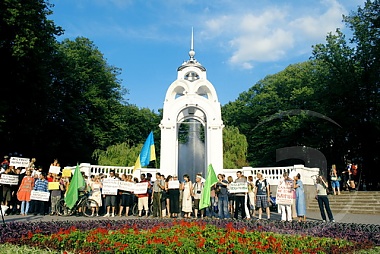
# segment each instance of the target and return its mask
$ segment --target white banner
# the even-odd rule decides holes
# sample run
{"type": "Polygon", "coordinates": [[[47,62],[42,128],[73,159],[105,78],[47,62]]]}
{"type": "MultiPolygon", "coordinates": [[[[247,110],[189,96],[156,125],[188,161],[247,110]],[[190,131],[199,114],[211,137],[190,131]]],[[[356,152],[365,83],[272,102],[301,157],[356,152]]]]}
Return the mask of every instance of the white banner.
{"type": "Polygon", "coordinates": [[[48,201],[50,196],[50,192],[45,192],[32,190],[31,193],[31,197],[30,195],[31,200],[37,200],[44,201],[48,201]]]}
{"type": "Polygon", "coordinates": [[[140,183],[136,183],[135,185],[134,194],[145,194],[147,193],[148,183],[149,182],[144,182],[140,183]]]}
{"type": "Polygon", "coordinates": [[[179,184],[180,184],[178,180],[174,180],[172,181],[168,181],[168,189],[179,189],[179,184]]]}
{"type": "Polygon", "coordinates": [[[59,166],[50,166],[49,171],[51,173],[57,174],[58,175],[60,173],[61,169],[59,166]]]}
{"type": "Polygon", "coordinates": [[[244,193],[248,192],[248,184],[247,182],[243,183],[245,182],[241,183],[230,183],[228,187],[229,193],[244,193]]]}
{"type": "Polygon", "coordinates": [[[136,184],[133,182],[119,181],[119,185],[118,189],[121,190],[133,192],[135,188],[134,185],[136,184]]]}
{"type": "Polygon", "coordinates": [[[13,166],[16,168],[19,167],[28,167],[29,165],[30,159],[28,158],[15,157],[11,157],[10,160],[10,164],[8,165],[13,166]]]}
{"type": "Polygon", "coordinates": [[[14,185],[18,185],[19,177],[18,175],[12,175],[6,174],[2,174],[0,180],[0,184],[14,185]]]}
{"type": "Polygon", "coordinates": [[[291,181],[281,181],[277,187],[276,199],[276,203],[278,204],[285,205],[292,205],[293,201],[293,182],[291,181]]]}
{"type": "Polygon", "coordinates": [[[117,192],[119,188],[119,181],[121,181],[117,179],[105,178],[103,181],[102,194],[107,195],[117,195],[117,192]]]}

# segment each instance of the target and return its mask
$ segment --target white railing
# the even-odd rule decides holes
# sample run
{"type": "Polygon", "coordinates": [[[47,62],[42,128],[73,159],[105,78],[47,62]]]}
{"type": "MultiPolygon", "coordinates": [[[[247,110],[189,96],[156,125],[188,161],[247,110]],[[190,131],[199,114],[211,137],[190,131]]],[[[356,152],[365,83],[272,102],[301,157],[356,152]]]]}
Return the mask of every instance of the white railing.
{"type": "MultiPolygon", "coordinates": [[[[278,185],[279,180],[283,179],[283,173],[288,172],[291,176],[300,173],[302,181],[304,185],[314,185],[313,176],[317,175],[320,169],[316,168],[308,168],[303,165],[293,165],[295,166],[281,167],[262,167],[258,168],[248,167],[244,167],[241,169],[224,169],[220,172],[216,172],[216,174],[221,173],[226,175],[226,178],[231,175],[235,180],[237,171],[242,171],[243,175],[247,177],[252,176],[255,181],[258,172],[262,173],[268,181],[270,185],[278,185]]],[[[80,168],[87,176],[94,175],[103,174],[108,175],[111,170],[114,170],[116,174],[124,174],[139,178],[141,173],[151,173],[154,180],[155,176],[155,172],[159,172],[165,175],[167,175],[164,170],[152,168],[146,168],[140,169],[133,171],[133,167],[107,166],[96,165],[92,165],[88,163],[81,163],[80,168]]],[[[74,171],[75,167],[69,167],[74,171]]]]}

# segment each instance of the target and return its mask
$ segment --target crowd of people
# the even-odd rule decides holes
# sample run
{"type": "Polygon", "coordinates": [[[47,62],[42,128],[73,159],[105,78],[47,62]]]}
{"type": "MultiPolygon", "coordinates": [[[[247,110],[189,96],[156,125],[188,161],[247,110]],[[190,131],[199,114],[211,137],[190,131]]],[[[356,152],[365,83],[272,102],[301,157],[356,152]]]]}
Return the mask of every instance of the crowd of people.
{"type": "MultiPolygon", "coordinates": [[[[82,174],[86,184],[79,191],[81,195],[87,195],[98,203],[99,209],[93,212],[93,216],[113,217],[118,216],[132,216],[132,207],[136,204],[138,208],[138,216],[166,217],[175,218],[181,217],[186,218],[197,218],[210,217],[222,219],[232,218],[239,219],[247,219],[256,218],[260,220],[264,217],[269,221],[271,216],[270,207],[276,205],[271,196],[270,184],[261,172],[257,173],[255,181],[253,176],[244,176],[241,171],[237,171],[235,180],[231,175],[227,178],[222,174],[217,174],[218,182],[211,187],[209,207],[201,208],[200,203],[205,186],[205,180],[201,174],[197,174],[193,183],[189,175],[184,175],[182,181],[176,176],[165,176],[157,172],[153,182],[151,174],[141,174],[140,179],[131,175],[117,174],[112,169],[108,175],[102,174],[87,176],[82,174]],[[137,194],[126,190],[118,190],[116,194],[102,193],[103,185],[106,178],[135,183],[147,183],[146,192],[137,194]],[[240,189],[232,191],[234,184],[238,184],[240,189]]],[[[58,201],[65,196],[70,184],[70,176],[64,177],[61,173],[57,174],[44,172],[41,167],[34,167],[35,158],[26,169],[22,169],[11,166],[2,166],[1,175],[8,174],[17,175],[19,180],[17,185],[1,184],[2,205],[8,207],[6,215],[19,214],[24,215],[58,215],[56,208],[58,201]],[[31,200],[31,190],[51,193],[49,201],[31,200]],[[48,190],[49,182],[57,182],[56,189],[48,190]]],[[[295,219],[301,222],[306,220],[306,203],[303,184],[299,173],[291,179],[286,171],[278,185],[290,186],[291,197],[285,203],[277,202],[278,210],[281,214],[281,221],[291,221],[295,219]]],[[[325,208],[330,221],[334,221],[329,205],[327,196],[328,182],[321,177],[316,181],[316,197],[320,206],[322,219],[326,221],[325,208]]],[[[58,160],[54,160],[51,166],[59,166],[58,160]]],[[[80,210],[76,215],[81,216],[80,210]]]]}
{"type": "MultiPolygon", "coordinates": [[[[256,216],[261,220],[266,213],[266,219],[270,219],[270,211],[268,207],[272,206],[270,187],[268,182],[261,173],[257,173],[257,180],[253,181],[253,176],[245,177],[240,170],[236,174],[236,180],[229,176],[226,180],[224,174],[217,174],[218,182],[211,187],[210,194],[210,205],[205,208],[200,208],[200,202],[205,186],[205,180],[201,174],[196,174],[194,183],[189,175],[184,175],[182,181],[176,176],[166,176],[156,173],[154,182],[151,174],[141,174],[140,179],[135,178],[131,175],[117,174],[112,169],[108,175],[104,174],[92,175],[88,177],[82,172],[86,185],[79,190],[80,195],[86,195],[98,203],[99,209],[93,212],[93,216],[113,217],[118,216],[132,216],[132,207],[136,204],[138,208],[138,216],[167,217],[176,218],[180,217],[187,218],[204,218],[202,217],[249,219],[256,216]],[[106,178],[135,183],[147,183],[146,193],[135,194],[131,191],[119,190],[116,195],[102,193],[103,184],[106,178]],[[241,184],[247,188],[233,192],[230,188],[234,183],[241,184]]],[[[58,215],[56,208],[58,201],[65,197],[70,184],[70,177],[64,177],[61,173],[57,174],[44,172],[41,167],[34,167],[35,158],[27,168],[22,169],[7,165],[3,167],[1,175],[18,175],[18,181],[17,185],[0,184],[2,205],[7,207],[6,215],[20,214],[24,216],[29,215],[58,215]],[[31,194],[32,190],[50,193],[49,201],[31,200],[31,194]],[[57,188],[52,190],[48,188],[49,182],[57,182],[57,188]]],[[[295,179],[290,179],[294,183],[295,202],[298,204],[293,208],[300,220],[304,220],[306,211],[302,182],[295,179]]],[[[58,160],[54,160],[51,166],[59,166],[58,160]]],[[[293,217],[283,217],[283,220],[291,221],[293,217]]],[[[279,209],[285,214],[290,212],[285,209],[279,209]]],[[[76,215],[81,216],[80,210],[76,215]]]]}

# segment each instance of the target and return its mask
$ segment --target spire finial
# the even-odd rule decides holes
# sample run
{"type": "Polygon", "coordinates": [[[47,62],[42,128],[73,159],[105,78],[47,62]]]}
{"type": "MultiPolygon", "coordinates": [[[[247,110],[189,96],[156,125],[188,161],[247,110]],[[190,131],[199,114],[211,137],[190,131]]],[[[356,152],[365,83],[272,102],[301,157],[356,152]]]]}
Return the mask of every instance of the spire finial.
{"type": "Polygon", "coordinates": [[[195,54],[194,47],[194,37],[193,28],[192,26],[191,41],[191,45],[189,53],[190,59],[192,62],[194,59],[195,54]]]}

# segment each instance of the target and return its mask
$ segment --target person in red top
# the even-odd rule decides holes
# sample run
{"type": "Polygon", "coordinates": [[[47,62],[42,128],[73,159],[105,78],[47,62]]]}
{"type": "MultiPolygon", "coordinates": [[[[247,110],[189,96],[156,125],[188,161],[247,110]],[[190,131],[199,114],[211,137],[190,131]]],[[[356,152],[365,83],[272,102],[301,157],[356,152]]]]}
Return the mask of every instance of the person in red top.
{"type": "Polygon", "coordinates": [[[26,176],[23,178],[20,186],[17,193],[17,198],[20,202],[21,200],[21,215],[26,216],[28,212],[29,208],[29,203],[31,199],[30,198],[32,188],[33,190],[34,184],[34,179],[31,175],[31,171],[29,170],[26,171],[26,176]]]}
{"type": "Polygon", "coordinates": [[[139,217],[143,216],[142,215],[142,211],[144,208],[145,212],[145,216],[148,217],[149,206],[148,205],[148,196],[149,198],[148,189],[152,188],[151,187],[151,185],[148,179],[144,178],[147,176],[143,173],[140,177],[140,183],[142,183],[146,182],[148,185],[146,193],[142,194],[137,194],[138,199],[138,203],[139,217]]]}

